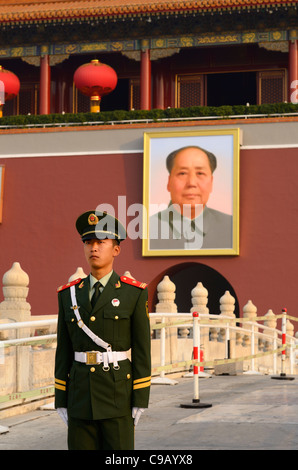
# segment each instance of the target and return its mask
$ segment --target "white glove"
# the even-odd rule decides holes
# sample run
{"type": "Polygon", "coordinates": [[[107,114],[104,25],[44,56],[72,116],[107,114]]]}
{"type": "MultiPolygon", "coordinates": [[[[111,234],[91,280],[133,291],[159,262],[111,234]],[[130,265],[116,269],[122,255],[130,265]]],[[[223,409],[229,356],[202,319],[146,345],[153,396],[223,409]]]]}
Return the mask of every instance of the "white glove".
{"type": "Polygon", "coordinates": [[[137,426],[139,420],[141,415],[144,411],[144,409],[143,408],[133,407],[132,410],[132,417],[134,420],[134,425],[137,426]]]}
{"type": "Polygon", "coordinates": [[[57,408],[57,412],[60,417],[67,426],[68,424],[68,417],[67,408],[57,408]]]}

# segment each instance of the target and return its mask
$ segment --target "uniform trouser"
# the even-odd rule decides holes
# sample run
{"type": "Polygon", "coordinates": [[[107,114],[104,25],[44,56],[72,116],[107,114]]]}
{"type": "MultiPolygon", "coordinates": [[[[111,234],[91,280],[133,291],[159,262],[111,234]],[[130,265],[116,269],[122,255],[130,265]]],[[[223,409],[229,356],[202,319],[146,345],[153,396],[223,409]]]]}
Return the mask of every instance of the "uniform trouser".
{"type": "Polygon", "coordinates": [[[68,450],[134,450],[134,421],[131,415],[122,417],[99,420],[85,420],[69,417],[68,424],[68,450]]]}

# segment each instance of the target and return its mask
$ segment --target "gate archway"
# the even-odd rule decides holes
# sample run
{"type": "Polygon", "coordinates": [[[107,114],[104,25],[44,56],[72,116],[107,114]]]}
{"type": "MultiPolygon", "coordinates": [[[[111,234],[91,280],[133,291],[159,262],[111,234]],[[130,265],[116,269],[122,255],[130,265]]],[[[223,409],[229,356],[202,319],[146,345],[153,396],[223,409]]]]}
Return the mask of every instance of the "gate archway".
{"type": "Polygon", "coordinates": [[[235,299],[235,312],[236,317],[239,317],[239,302],[235,290],[228,280],[219,272],[205,264],[192,262],[190,263],[183,263],[170,267],[155,278],[154,283],[155,292],[153,292],[151,310],[153,312],[158,301],[156,287],[166,274],[176,286],[176,297],[175,302],[179,312],[188,313],[192,307],[191,298],[191,290],[196,286],[198,282],[202,282],[203,286],[208,290],[208,306],[210,314],[220,314],[220,305],[219,301],[227,289],[235,299]]]}

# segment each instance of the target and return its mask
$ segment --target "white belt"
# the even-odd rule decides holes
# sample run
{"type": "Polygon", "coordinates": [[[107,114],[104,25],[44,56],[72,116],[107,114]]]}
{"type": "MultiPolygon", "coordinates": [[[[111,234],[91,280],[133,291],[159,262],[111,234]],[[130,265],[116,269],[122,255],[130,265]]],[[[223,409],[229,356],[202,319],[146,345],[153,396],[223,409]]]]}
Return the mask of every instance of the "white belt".
{"type": "Polygon", "coordinates": [[[103,363],[103,370],[108,371],[110,368],[108,364],[113,362],[113,368],[117,371],[120,367],[117,362],[127,359],[127,351],[109,351],[105,352],[93,351],[89,351],[87,352],[75,352],[74,357],[76,361],[84,363],[88,365],[94,365],[103,363]]]}

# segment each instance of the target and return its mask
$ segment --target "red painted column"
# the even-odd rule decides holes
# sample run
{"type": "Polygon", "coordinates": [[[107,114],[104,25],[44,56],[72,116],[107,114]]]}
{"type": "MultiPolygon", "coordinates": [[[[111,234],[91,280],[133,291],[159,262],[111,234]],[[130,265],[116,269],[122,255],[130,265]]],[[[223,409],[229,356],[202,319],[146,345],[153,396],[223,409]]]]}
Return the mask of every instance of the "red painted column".
{"type": "Polygon", "coordinates": [[[288,101],[297,103],[298,97],[298,40],[289,40],[289,52],[288,75],[288,101]]]}
{"type": "Polygon", "coordinates": [[[151,71],[150,50],[146,49],[141,51],[141,59],[140,82],[140,106],[142,110],[151,110],[151,71]]]}
{"type": "Polygon", "coordinates": [[[49,57],[50,56],[46,55],[41,57],[40,62],[40,111],[39,109],[40,114],[50,114],[50,91],[51,81],[50,72],[49,57]]]}
{"type": "Polygon", "coordinates": [[[66,71],[65,70],[61,70],[56,80],[55,85],[56,90],[55,93],[55,103],[54,112],[58,113],[67,112],[71,112],[69,108],[68,91],[71,88],[72,84],[69,80],[69,84],[67,81],[66,71]]]}
{"type": "Polygon", "coordinates": [[[164,76],[163,69],[159,67],[158,66],[154,72],[153,70],[153,75],[154,79],[153,84],[153,107],[157,109],[165,109],[164,100],[165,102],[164,89],[164,76]]]}

